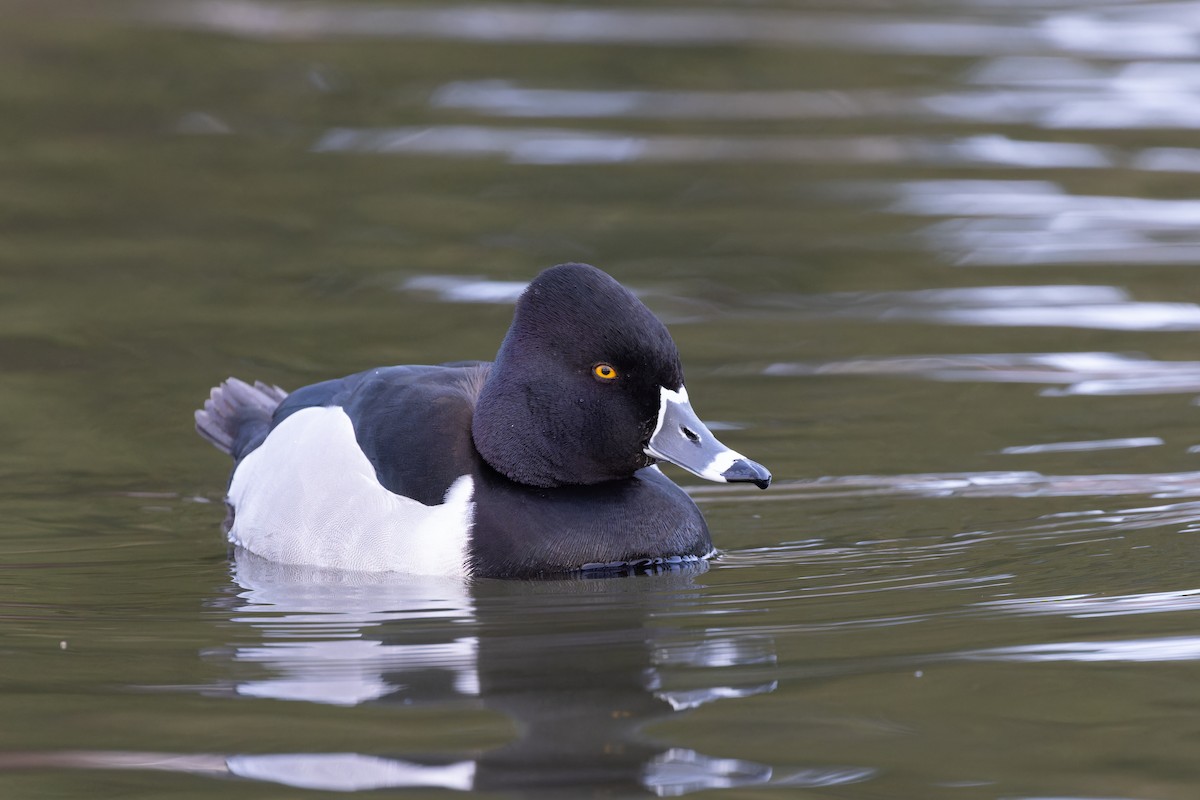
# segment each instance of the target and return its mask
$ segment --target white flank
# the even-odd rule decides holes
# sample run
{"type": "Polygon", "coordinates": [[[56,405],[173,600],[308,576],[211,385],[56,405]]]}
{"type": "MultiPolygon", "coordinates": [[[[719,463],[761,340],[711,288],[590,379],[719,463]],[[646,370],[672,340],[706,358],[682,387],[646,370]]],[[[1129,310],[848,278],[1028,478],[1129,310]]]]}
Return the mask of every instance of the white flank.
{"type": "Polygon", "coordinates": [[[340,407],[311,407],[292,414],[272,431],[262,445],[244,459],[233,474],[228,497],[235,510],[235,523],[228,536],[231,542],[272,561],[368,572],[392,571],[427,575],[464,576],[467,572],[467,542],[474,511],[472,477],[461,475],[447,490],[443,504],[431,506],[386,490],[379,482],[374,469],[358,445],[351,420],[340,407]]]}

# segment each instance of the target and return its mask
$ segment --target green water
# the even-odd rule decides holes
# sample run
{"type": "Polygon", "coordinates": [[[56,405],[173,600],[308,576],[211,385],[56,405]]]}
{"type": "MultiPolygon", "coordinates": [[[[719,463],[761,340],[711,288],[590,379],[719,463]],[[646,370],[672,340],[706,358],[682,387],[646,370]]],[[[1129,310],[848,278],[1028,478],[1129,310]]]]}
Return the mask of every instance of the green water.
{"type": "Polygon", "coordinates": [[[465,790],[509,796],[676,796],[824,798],[1194,798],[1200,790],[1197,666],[1200,396],[1199,6],[1195,3],[784,3],[424,5],[401,3],[4,3],[0,7],[0,796],[7,798],[271,798],[383,788],[414,798],[465,790]],[[307,573],[228,554],[219,529],[228,461],[194,434],[190,414],[228,374],[294,387],[378,365],[492,357],[512,315],[507,295],[543,267],[573,259],[597,264],[634,289],[669,325],[682,351],[692,403],[725,442],[773,470],[769,492],[704,484],[673,470],[703,507],[721,555],[703,570],[623,579],[459,584],[307,573]]]}

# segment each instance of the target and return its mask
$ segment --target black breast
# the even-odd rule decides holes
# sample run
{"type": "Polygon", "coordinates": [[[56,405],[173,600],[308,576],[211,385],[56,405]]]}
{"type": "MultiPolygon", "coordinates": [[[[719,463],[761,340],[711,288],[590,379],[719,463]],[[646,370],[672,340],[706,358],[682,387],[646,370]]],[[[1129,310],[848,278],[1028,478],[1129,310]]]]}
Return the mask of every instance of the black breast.
{"type": "Polygon", "coordinates": [[[484,465],[476,475],[475,516],[471,540],[471,556],[474,575],[485,577],[534,577],[573,571],[588,565],[623,563],[671,557],[702,557],[712,550],[710,535],[701,513],[685,492],[655,469],[644,469],[627,479],[586,486],[542,489],[515,484],[484,465]]]}

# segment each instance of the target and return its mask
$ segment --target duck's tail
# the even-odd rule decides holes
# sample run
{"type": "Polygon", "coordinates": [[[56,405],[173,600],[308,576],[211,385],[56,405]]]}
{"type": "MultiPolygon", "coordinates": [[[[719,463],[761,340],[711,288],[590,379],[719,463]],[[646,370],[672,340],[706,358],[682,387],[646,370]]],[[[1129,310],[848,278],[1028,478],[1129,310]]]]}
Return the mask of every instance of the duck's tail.
{"type": "Polygon", "coordinates": [[[252,386],[238,379],[232,377],[213,389],[203,408],[195,411],[196,430],[203,437],[224,453],[239,459],[254,444],[260,441],[270,428],[274,411],[288,394],[283,389],[257,381],[252,386]]]}

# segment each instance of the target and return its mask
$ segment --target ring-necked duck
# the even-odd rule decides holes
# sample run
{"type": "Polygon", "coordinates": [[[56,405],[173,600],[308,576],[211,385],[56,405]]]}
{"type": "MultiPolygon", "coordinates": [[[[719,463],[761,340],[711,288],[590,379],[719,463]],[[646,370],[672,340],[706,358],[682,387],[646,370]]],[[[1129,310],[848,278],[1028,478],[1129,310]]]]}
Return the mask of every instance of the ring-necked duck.
{"type": "Polygon", "coordinates": [[[722,445],[694,413],[688,399],[677,349],[665,326],[630,292],[601,270],[582,264],[564,264],[543,271],[523,292],[495,361],[379,368],[287,392],[261,383],[252,386],[232,378],[217,387],[195,416],[198,433],[236,460],[227,488],[229,541],[274,561],[350,570],[468,576],[521,577],[633,565],[695,561],[713,553],[706,523],[691,498],[654,465],[664,459],[713,482],[750,482],[765,489],[772,478],[765,468],[722,445]]]}

